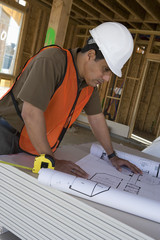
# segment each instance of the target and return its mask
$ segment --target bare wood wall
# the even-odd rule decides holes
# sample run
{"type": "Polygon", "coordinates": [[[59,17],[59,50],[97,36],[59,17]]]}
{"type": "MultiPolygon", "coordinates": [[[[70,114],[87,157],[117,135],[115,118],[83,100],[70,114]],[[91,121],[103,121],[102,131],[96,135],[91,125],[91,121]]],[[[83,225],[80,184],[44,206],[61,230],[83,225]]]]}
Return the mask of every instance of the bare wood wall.
{"type": "Polygon", "coordinates": [[[135,128],[141,131],[145,131],[146,132],[151,133],[156,136],[157,134],[158,136],[158,126],[160,110],[160,63],[153,62],[149,62],[149,64],[147,74],[144,85],[140,103],[138,109],[137,117],[136,120],[135,124],[135,128]]]}

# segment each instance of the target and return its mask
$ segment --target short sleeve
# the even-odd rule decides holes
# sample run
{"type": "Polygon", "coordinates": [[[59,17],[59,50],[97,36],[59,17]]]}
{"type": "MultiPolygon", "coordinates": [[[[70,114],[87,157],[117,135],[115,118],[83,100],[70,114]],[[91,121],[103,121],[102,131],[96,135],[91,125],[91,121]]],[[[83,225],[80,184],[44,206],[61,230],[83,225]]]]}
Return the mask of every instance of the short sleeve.
{"type": "Polygon", "coordinates": [[[48,105],[51,98],[55,91],[56,85],[61,79],[64,73],[65,65],[65,56],[61,52],[59,49],[58,54],[56,50],[56,52],[55,56],[50,57],[46,57],[46,51],[44,57],[43,55],[37,58],[33,61],[32,65],[28,67],[29,68],[24,71],[24,75],[20,76],[26,78],[24,83],[17,97],[24,101],[28,102],[38,108],[44,111],[45,111],[48,105]],[[57,62],[59,63],[57,66],[57,62]]]}
{"type": "Polygon", "coordinates": [[[99,94],[97,88],[95,88],[87,104],[85,105],[84,110],[85,111],[87,115],[93,115],[98,114],[102,112],[102,110],[100,102],[99,94]]]}

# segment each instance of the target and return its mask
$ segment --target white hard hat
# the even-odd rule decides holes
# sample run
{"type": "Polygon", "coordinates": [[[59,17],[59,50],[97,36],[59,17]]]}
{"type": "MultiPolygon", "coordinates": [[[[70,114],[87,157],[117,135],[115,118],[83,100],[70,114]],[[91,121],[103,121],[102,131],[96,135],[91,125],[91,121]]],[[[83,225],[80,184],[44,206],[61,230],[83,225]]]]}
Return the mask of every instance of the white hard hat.
{"type": "Polygon", "coordinates": [[[105,22],[94,28],[94,29],[90,30],[90,33],[96,43],[101,51],[109,67],[113,73],[120,77],[122,76],[122,72],[121,70],[123,66],[127,61],[130,57],[133,51],[133,39],[130,32],[129,31],[125,26],[119,23],[115,22],[105,22]]]}

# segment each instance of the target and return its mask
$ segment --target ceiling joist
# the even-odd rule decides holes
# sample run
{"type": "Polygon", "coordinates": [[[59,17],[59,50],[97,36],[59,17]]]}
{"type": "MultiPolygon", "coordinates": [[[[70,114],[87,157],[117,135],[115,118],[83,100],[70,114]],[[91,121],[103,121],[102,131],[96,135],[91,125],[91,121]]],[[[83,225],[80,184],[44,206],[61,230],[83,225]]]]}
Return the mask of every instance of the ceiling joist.
{"type": "Polygon", "coordinates": [[[160,0],[95,0],[73,0],[71,12],[72,19],[84,25],[89,24],[94,26],[106,21],[114,21],[118,22],[123,23],[126,27],[135,29],[154,30],[160,30],[160,0]]]}
{"type": "Polygon", "coordinates": [[[100,3],[104,5],[102,6],[104,6],[109,9],[120,17],[126,19],[128,19],[129,15],[129,13],[124,9],[120,8],[120,7],[116,1],[114,2],[113,2],[109,0],[99,0],[100,3]]]}
{"type": "Polygon", "coordinates": [[[160,21],[160,5],[157,1],[153,0],[152,1],[144,0],[136,0],[146,11],[147,12],[155,19],[159,21],[160,21]]]}

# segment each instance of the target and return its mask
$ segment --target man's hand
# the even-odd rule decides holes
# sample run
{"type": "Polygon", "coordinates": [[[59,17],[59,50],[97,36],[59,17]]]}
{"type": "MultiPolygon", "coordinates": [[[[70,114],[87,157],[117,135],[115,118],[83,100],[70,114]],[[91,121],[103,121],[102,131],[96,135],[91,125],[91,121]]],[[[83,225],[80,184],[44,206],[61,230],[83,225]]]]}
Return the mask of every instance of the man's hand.
{"type": "Polygon", "coordinates": [[[115,156],[109,160],[111,161],[111,162],[114,167],[119,171],[123,170],[120,168],[123,166],[127,166],[130,170],[131,168],[131,171],[137,174],[142,174],[142,172],[138,167],[126,160],[120,158],[116,156],[115,156]]]}
{"type": "Polygon", "coordinates": [[[88,178],[88,174],[82,169],[77,165],[74,163],[70,161],[64,160],[59,160],[55,159],[55,170],[56,170],[67,173],[73,175],[78,176],[76,177],[88,178]]]}

